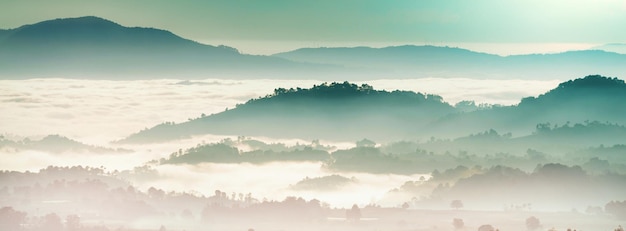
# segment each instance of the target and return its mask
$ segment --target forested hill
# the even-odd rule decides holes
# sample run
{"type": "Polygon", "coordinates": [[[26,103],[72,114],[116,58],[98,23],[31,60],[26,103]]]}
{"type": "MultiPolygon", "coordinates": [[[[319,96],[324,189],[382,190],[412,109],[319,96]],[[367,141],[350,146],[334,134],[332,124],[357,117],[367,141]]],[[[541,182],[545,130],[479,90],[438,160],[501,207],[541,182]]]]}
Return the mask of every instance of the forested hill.
{"type": "MultiPolygon", "coordinates": [[[[271,107],[275,109],[283,109],[297,114],[301,110],[311,110],[320,113],[330,113],[334,112],[351,113],[361,113],[365,110],[375,110],[373,112],[385,108],[389,109],[394,108],[407,108],[407,112],[411,112],[419,114],[443,113],[450,113],[453,107],[444,102],[442,98],[437,95],[417,93],[410,91],[400,91],[398,90],[390,92],[381,90],[375,90],[372,86],[365,84],[359,86],[348,82],[338,83],[335,82],[330,84],[326,83],[319,85],[314,85],[311,89],[295,88],[288,89],[282,88],[275,89],[273,94],[256,99],[251,99],[247,103],[237,106],[237,109],[246,110],[271,107]],[[428,107],[429,111],[424,111],[418,112],[419,107],[428,107]],[[348,109],[355,109],[356,111],[351,111],[348,109]]],[[[330,116],[338,117],[342,114],[337,115],[331,114],[330,116]]]]}
{"type": "Polygon", "coordinates": [[[133,142],[148,142],[186,137],[201,134],[256,135],[285,138],[324,139],[336,139],[350,141],[366,137],[387,140],[409,137],[417,129],[445,115],[457,112],[455,108],[444,101],[440,96],[404,91],[386,91],[376,90],[371,86],[344,82],[316,85],[309,89],[290,89],[278,88],[271,95],[251,100],[232,109],[216,114],[199,118],[180,124],[165,123],[130,136],[124,141],[133,142]]]}
{"type": "Polygon", "coordinates": [[[591,75],[583,78],[563,82],[557,87],[540,96],[523,98],[518,105],[505,107],[496,107],[491,109],[453,115],[443,118],[428,128],[432,131],[436,131],[434,135],[462,135],[493,129],[500,131],[512,132],[516,135],[522,135],[532,132],[538,124],[550,123],[555,126],[570,123],[584,123],[590,121],[597,121],[622,125],[626,125],[626,86],[624,80],[596,75],[591,75]]]}

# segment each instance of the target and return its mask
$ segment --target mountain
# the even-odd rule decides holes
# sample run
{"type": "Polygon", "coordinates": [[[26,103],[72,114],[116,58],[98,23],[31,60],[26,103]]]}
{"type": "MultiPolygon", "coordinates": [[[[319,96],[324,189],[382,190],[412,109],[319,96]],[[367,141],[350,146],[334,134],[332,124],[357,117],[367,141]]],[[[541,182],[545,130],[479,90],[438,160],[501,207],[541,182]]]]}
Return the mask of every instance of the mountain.
{"type": "Polygon", "coordinates": [[[491,129],[503,132],[511,132],[517,136],[532,133],[539,124],[546,124],[555,126],[570,123],[585,123],[589,121],[598,121],[626,125],[626,117],[623,116],[626,111],[626,84],[623,80],[596,75],[586,76],[586,77],[561,83],[555,88],[537,97],[530,97],[522,99],[518,105],[503,107],[497,107],[487,110],[480,110],[467,113],[459,113],[444,117],[427,128],[437,136],[456,137],[472,133],[476,133],[491,129]]]}
{"type": "Polygon", "coordinates": [[[98,17],[89,16],[77,18],[56,19],[23,26],[15,29],[0,31],[0,78],[66,77],[117,79],[123,77],[142,78],[174,77],[183,76],[206,78],[211,77],[245,77],[251,74],[261,77],[277,76],[311,72],[322,73],[341,70],[341,68],[326,65],[304,64],[273,57],[240,54],[236,49],[224,46],[210,46],[182,38],[168,31],[151,28],[125,27],[118,24],[98,17]]]}
{"type": "Polygon", "coordinates": [[[374,73],[401,78],[438,77],[500,78],[541,79],[550,78],[567,79],[573,76],[583,76],[595,73],[612,76],[623,76],[626,72],[626,55],[596,50],[573,51],[551,54],[512,55],[504,57],[495,55],[476,52],[459,48],[446,47],[405,45],[401,46],[378,48],[363,47],[341,48],[304,48],[282,53],[274,54],[273,56],[299,62],[317,63],[337,65],[355,68],[362,68],[374,73]]]}
{"type": "Polygon", "coordinates": [[[9,30],[4,30],[0,29],[0,42],[1,42],[9,35],[11,31],[9,30]]]}
{"type": "Polygon", "coordinates": [[[490,54],[480,53],[458,48],[427,46],[415,46],[408,45],[404,46],[400,46],[380,48],[361,47],[345,48],[304,48],[273,55],[275,57],[279,57],[295,61],[313,63],[331,64],[359,68],[364,68],[382,73],[419,77],[429,77],[433,74],[440,75],[454,75],[457,69],[465,68],[464,73],[470,73],[474,71],[474,67],[478,67],[484,63],[492,63],[498,60],[499,56],[490,54]],[[454,68],[450,69],[450,64],[459,65],[454,68]]]}
{"type": "Polygon", "coordinates": [[[624,43],[609,43],[611,44],[606,44],[594,47],[591,49],[601,50],[609,52],[613,52],[622,54],[626,54],[626,44],[624,43]]]}
{"type": "Polygon", "coordinates": [[[121,142],[153,142],[190,137],[196,135],[211,134],[255,136],[264,136],[280,138],[323,139],[351,141],[367,138],[383,142],[404,139],[426,139],[433,137],[454,138],[478,133],[492,129],[517,136],[523,136],[531,134],[542,128],[576,123],[590,125],[596,125],[588,121],[599,121],[608,125],[626,125],[626,83],[619,79],[594,75],[561,83],[558,87],[540,96],[524,98],[518,105],[485,109],[469,112],[464,112],[446,103],[438,96],[405,91],[383,91],[375,90],[369,85],[357,85],[346,82],[316,85],[309,89],[291,89],[277,88],[272,95],[251,100],[232,109],[220,113],[191,120],[180,124],[166,123],[141,131],[126,138],[121,142]]]}
{"type": "Polygon", "coordinates": [[[309,89],[276,89],[273,94],[257,99],[253,99],[232,109],[216,114],[195,119],[181,124],[166,123],[132,135],[123,141],[128,142],[149,142],[188,137],[193,135],[214,134],[254,136],[266,136],[283,138],[328,139],[350,141],[359,140],[365,137],[381,140],[401,139],[414,136],[416,129],[425,125],[442,116],[456,112],[455,108],[442,101],[442,97],[406,91],[395,91],[391,92],[376,90],[365,84],[360,86],[346,82],[317,85],[309,89]]]}
{"type": "Polygon", "coordinates": [[[233,47],[204,45],[178,36],[168,31],[152,28],[126,27],[105,19],[92,16],[75,18],[54,19],[7,30],[0,30],[0,79],[44,78],[49,77],[115,79],[178,78],[308,78],[328,80],[439,77],[540,79],[550,78],[566,79],[572,76],[582,76],[595,73],[610,76],[626,76],[626,55],[598,50],[575,51],[553,54],[514,55],[505,57],[457,48],[429,46],[399,46],[380,48],[359,47],[347,48],[304,48],[269,56],[241,54],[233,47]]]}

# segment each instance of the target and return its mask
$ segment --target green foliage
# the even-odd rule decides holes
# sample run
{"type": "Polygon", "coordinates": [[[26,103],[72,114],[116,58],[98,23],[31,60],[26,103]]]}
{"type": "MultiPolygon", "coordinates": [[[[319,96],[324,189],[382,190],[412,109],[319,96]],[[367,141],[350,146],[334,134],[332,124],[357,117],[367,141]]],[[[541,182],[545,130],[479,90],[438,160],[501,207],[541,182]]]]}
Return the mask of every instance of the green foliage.
{"type": "Polygon", "coordinates": [[[297,148],[287,148],[283,145],[274,145],[283,151],[275,151],[272,149],[257,149],[249,151],[240,151],[236,146],[240,144],[254,143],[261,147],[268,146],[260,141],[255,141],[244,139],[236,141],[226,139],[219,143],[199,145],[183,151],[183,150],[173,153],[167,158],[162,159],[158,161],[162,164],[187,164],[210,163],[264,163],[278,161],[309,161],[314,162],[325,161],[330,157],[327,151],[316,149],[314,147],[327,148],[318,144],[317,146],[308,146],[304,145],[297,148]]]}
{"type": "Polygon", "coordinates": [[[376,90],[371,86],[366,84],[358,85],[346,81],[342,83],[334,82],[329,84],[325,82],[319,85],[315,85],[311,88],[289,88],[291,89],[279,88],[275,89],[274,93],[258,99],[251,99],[246,104],[271,101],[278,102],[289,102],[305,100],[316,100],[329,102],[329,100],[345,100],[356,99],[368,101],[374,100],[373,104],[378,101],[385,101],[394,102],[394,104],[401,104],[423,102],[443,103],[442,97],[435,95],[426,95],[409,91],[400,91],[398,90],[390,92],[382,90],[376,90]]]}
{"type": "Polygon", "coordinates": [[[357,180],[344,177],[339,175],[334,174],[327,176],[312,178],[306,177],[306,178],[298,182],[294,185],[290,187],[295,190],[303,190],[324,191],[328,191],[337,190],[351,183],[357,182],[355,181],[357,180]]]}

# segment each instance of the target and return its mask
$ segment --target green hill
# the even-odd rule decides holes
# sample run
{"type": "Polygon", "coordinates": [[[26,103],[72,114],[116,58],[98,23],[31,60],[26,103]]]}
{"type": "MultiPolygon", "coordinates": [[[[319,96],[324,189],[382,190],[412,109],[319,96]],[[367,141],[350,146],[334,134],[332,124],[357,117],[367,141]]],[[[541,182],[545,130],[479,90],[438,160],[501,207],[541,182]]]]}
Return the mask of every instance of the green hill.
{"type": "Polygon", "coordinates": [[[376,90],[368,85],[357,85],[346,82],[316,85],[309,89],[276,89],[273,94],[257,99],[253,99],[233,109],[209,116],[199,118],[180,124],[166,123],[132,135],[123,141],[128,142],[149,142],[188,137],[193,135],[212,134],[279,137],[277,138],[330,139],[349,141],[358,140],[365,137],[383,140],[400,139],[413,136],[419,128],[445,115],[456,112],[455,108],[444,102],[441,97],[406,91],[386,91],[376,90]]]}

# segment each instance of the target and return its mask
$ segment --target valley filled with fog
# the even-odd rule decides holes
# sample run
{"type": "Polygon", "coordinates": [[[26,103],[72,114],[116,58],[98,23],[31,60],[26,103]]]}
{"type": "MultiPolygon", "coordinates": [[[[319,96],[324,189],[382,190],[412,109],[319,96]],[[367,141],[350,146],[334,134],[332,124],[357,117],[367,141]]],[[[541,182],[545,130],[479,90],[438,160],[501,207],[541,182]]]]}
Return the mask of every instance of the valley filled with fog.
{"type": "MultiPolygon", "coordinates": [[[[272,79],[260,80],[225,80],[221,79],[189,80],[166,79],[121,81],[66,79],[59,78],[55,79],[4,80],[0,86],[2,107],[3,112],[0,116],[6,134],[20,136],[41,136],[50,135],[41,131],[48,131],[92,144],[106,144],[114,140],[120,139],[134,132],[166,121],[183,122],[191,118],[221,112],[227,108],[232,108],[251,99],[271,94],[275,88],[306,88],[325,82],[317,80],[276,80],[272,79]]],[[[423,79],[377,80],[354,82],[359,84],[367,83],[380,90],[404,90],[441,95],[447,103],[454,104],[464,100],[472,100],[476,103],[510,105],[517,104],[522,97],[536,96],[558,85],[559,80],[482,80],[464,78],[450,79],[427,78],[423,79]]]]}
{"type": "MultiPolygon", "coordinates": [[[[68,230],[74,221],[87,230],[125,228],[131,230],[155,230],[160,227],[176,230],[240,230],[249,228],[292,230],[304,224],[312,230],[323,229],[358,230],[366,229],[421,230],[473,230],[487,224],[502,230],[540,229],[577,227],[581,230],[614,228],[624,216],[620,201],[626,193],[626,160],[623,155],[626,127],[610,121],[555,119],[560,117],[540,118],[546,122],[527,127],[521,120],[518,126],[503,127],[495,123],[479,122],[500,130],[476,128],[457,121],[473,120],[475,113],[494,113],[486,116],[510,116],[508,110],[526,110],[532,105],[560,95],[579,93],[578,88],[591,89],[596,85],[613,84],[611,78],[593,76],[573,81],[442,79],[435,78],[332,83],[310,80],[179,80],[175,79],[123,81],[56,79],[1,80],[2,137],[0,151],[3,184],[0,192],[5,214],[42,220],[23,221],[27,226],[60,221],[68,230]],[[314,91],[324,92],[342,107],[352,107],[353,113],[362,110],[357,101],[342,105],[344,96],[369,92],[374,107],[385,107],[385,97],[400,97],[388,102],[403,102],[402,97],[422,97],[428,102],[452,108],[445,120],[435,120],[402,138],[377,141],[375,131],[357,129],[357,136],[339,128],[325,136],[317,130],[313,139],[299,137],[297,132],[279,132],[302,129],[280,107],[270,106],[284,122],[274,122],[275,131],[260,132],[247,124],[265,120],[268,115],[254,111],[257,105],[284,104],[298,114],[299,97],[307,97],[308,107],[335,111],[337,117],[312,114],[323,119],[310,122],[334,124],[333,119],[351,115],[340,109],[318,105],[314,91]],[[228,127],[177,138],[159,135],[159,124],[174,128],[224,114],[231,113],[228,127]],[[438,123],[460,123],[454,132],[438,123]],[[333,139],[343,134],[353,140],[333,139]],[[245,217],[246,222],[238,221],[237,216],[245,217]],[[122,207],[125,213],[115,212],[122,207]]],[[[380,134],[407,132],[393,126],[387,130],[379,130],[380,134]]],[[[380,112],[380,116],[394,116],[395,106],[380,112]]]]}
{"type": "MultiPolygon", "coordinates": [[[[118,81],[59,79],[35,79],[31,80],[2,80],[2,111],[1,118],[4,138],[13,141],[40,140],[49,135],[58,135],[82,143],[99,147],[104,150],[61,148],[55,152],[42,145],[38,148],[16,148],[5,144],[1,153],[3,161],[0,165],[1,169],[19,171],[37,171],[50,165],[59,166],[76,166],[81,165],[97,167],[103,166],[109,171],[131,170],[152,160],[166,157],[180,149],[186,149],[202,143],[216,143],[226,139],[237,140],[237,136],[211,134],[194,137],[190,139],[148,144],[119,144],[114,142],[142,129],[167,121],[179,123],[195,117],[217,113],[245,102],[249,99],[267,95],[277,87],[307,87],[321,82],[313,80],[224,80],[214,79],[189,81],[185,80],[152,80],[118,81]]],[[[194,166],[171,166],[160,169],[160,178],[152,182],[133,182],[146,188],[153,186],[176,191],[194,191],[210,193],[217,188],[235,190],[265,178],[264,183],[251,191],[273,199],[280,199],[286,196],[282,189],[306,177],[318,177],[333,173],[321,169],[318,163],[303,163],[285,168],[275,167],[276,163],[271,165],[229,164],[214,164],[205,168],[194,166]],[[254,177],[244,181],[230,181],[235,174],[239,180],[254,177]],[[269,176],[290,176],[287,180],[269,176]]],[[[508,105],[517,103],[521,97],[534,96],[555,86],[559,81],[443,79],[433,79],[407,80],[376,80],[366,82],[390,90],[399,89],[437,93],[453,104],[470,98],[478,103],[508,105]]],[[[395,175],[385,176],[370,175],[363,177],[372,180],[362,184],[363,188],[355,192],[373,192],[368,194],[362,194],[356,201],[337,204],[343,206],[374,201],[388,190],[416,177],[395,175]],[[385,188],[368,184],[384,182],[385,188]]],[[[287,146],[307,145],[314,141],[294,138],[251,137],[269,143],[281,143],[287,146]]],[[[353,148],[357,140],[347,142],[319,139],[321,144],[331,146],[331,150],[353,148]]],[[[327,199],[338,201],[332,193],[325,192],[327,199]]],[[[353,195],[354,190],[343,194],[353,195]]],[[[308,197],[317,196],[309,193],[308,197]]]]}

